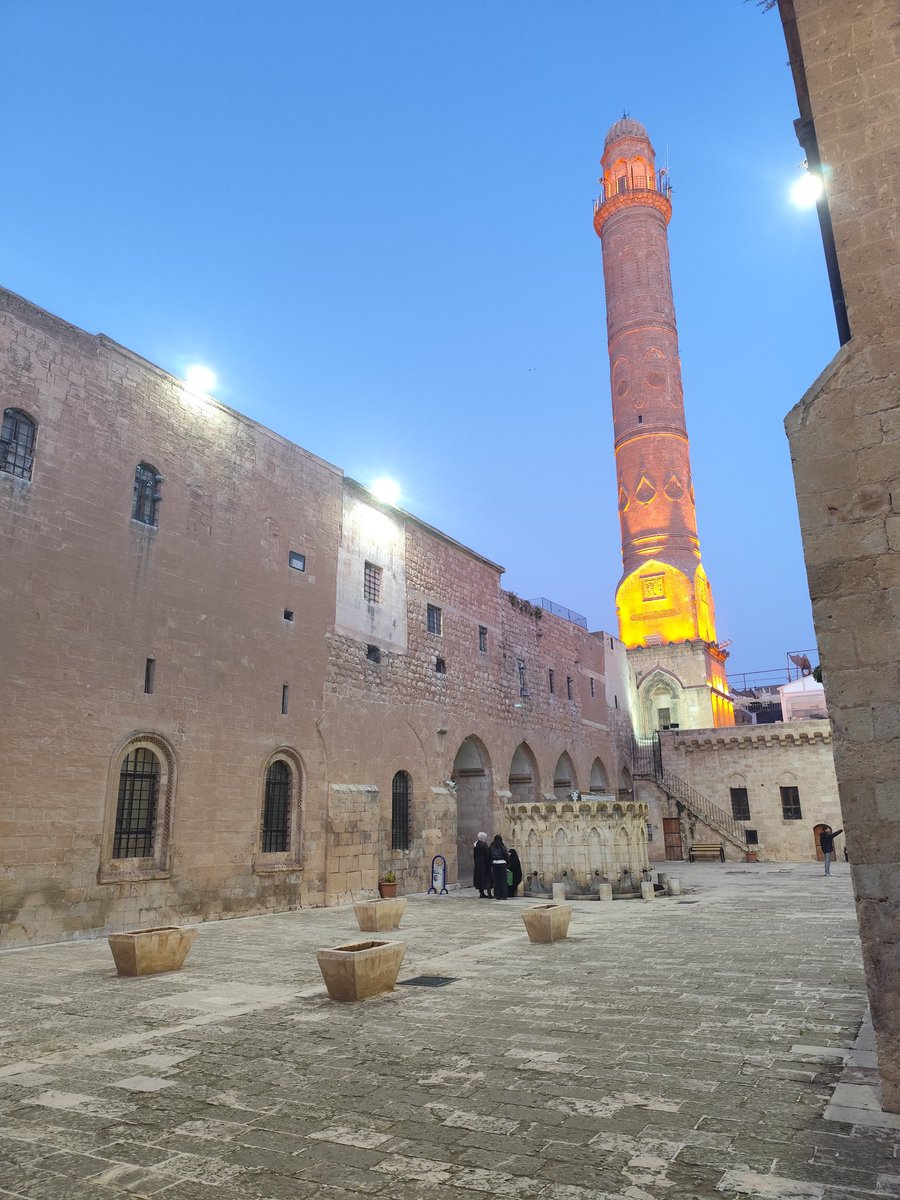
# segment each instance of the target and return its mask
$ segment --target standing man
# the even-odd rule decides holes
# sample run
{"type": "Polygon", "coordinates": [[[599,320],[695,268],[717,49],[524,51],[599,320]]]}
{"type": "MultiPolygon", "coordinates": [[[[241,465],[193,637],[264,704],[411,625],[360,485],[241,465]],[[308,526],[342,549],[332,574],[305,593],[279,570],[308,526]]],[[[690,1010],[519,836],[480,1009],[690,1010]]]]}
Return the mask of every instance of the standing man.
{"type": "Polygon", "coordinates": [[[832,831],[830,826],[826,825],[820,834],[820,844],[824,854],[824,873],[826,876],[831,874],[830,867],[834,851],[834,843],[836,838],[842,833],[842,828],[836,831],[832,831]]]}

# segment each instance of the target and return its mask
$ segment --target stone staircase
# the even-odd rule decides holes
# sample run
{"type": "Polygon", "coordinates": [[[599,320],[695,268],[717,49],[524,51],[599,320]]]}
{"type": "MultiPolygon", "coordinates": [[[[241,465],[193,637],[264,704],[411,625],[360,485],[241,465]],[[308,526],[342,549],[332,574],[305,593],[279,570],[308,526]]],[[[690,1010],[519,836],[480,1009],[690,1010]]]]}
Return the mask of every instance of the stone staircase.
{"type": "Polygon", "coordinates": [[[659,741],[657,737],[651,739],[635,739],[633,745],[633,777],[652,779],[675,803],[679,811],[684,810],[718,834],[743,854],[748,850],[743,828],[732,816],[663,765],[659,741]]]}

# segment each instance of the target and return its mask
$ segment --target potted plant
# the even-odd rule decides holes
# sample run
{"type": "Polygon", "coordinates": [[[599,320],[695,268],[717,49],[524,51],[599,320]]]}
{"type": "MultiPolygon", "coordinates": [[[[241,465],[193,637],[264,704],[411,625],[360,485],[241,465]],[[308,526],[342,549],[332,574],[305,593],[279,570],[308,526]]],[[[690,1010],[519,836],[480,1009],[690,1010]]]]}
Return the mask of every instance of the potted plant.
{"type": "Polygon", "coordinates": [[[379,891],[382,898],[396,898],[398,885],[395,871],[389,870],[381,876],[378,885],[379,891]]]}

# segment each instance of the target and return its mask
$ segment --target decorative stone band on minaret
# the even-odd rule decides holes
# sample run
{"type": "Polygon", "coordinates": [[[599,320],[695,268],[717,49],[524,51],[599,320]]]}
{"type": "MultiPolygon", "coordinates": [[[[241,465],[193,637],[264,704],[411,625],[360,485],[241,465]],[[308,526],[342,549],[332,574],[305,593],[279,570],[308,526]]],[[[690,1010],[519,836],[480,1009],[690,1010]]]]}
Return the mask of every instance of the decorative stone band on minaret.
{"type": "Polygon", "coordinates": [[[595,205],[594,226],[602,242],[621,533],[624,571],[616,596],[620,636],[628,648],[698,640],[710,644],[716,641],[713,601],[700,556],[669,263],[667,225],[671,215],[670,189],[665,171],[656,172],[654,151],[644,127],[626,116],[610,128],[602,160],[601,194],[595,205]]]}

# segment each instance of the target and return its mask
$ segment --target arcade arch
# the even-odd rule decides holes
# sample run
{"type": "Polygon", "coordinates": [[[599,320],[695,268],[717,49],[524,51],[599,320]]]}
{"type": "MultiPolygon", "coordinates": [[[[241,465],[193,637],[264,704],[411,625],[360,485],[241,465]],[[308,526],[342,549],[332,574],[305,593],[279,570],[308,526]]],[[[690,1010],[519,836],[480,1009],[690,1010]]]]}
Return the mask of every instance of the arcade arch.
{"type": "Polygon", "coordinates": [[[491,838],[495,832],[494,791],[490,758],[484,744],[475,735],[470,735],[459,745],[450,777],[456,788],[457,828],[457,858],[459,879],[464,884],[468,882],[473,862],[472,853],[478,832],[485,831],[491,838]]]}
{"type": "Polygon", "coordinates": [[[570,756],[567,751],[563,751],[558,760],[555,768],[553,786],[555,795],[559,799],[563,799],[572,791],[577,789],[577,780],[574,765],[570,756]]]}

